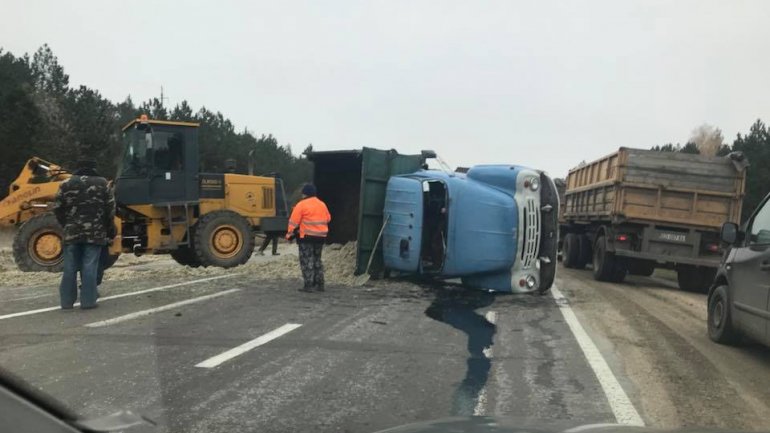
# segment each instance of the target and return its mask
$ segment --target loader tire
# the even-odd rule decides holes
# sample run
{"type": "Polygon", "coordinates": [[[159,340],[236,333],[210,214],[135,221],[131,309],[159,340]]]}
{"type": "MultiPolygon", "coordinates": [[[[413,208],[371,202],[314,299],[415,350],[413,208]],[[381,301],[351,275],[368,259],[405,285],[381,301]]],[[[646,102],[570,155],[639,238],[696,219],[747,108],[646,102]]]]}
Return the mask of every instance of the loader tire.
{"type": "Polygon", "coordinates": [[[214,266],[226,268],[234,267],[246,263],[250,258],[254,249],[255,242],[249,222],[242,216],[232,211],[224,210],[211,212],[201,217],[196,224],[194,230],[194,246],[193,250],[202,267],[214,266]]]}
{"type": "Polygon", "coordinates": [[[200,267],[201,263],[197,256],[192,248],[186,246],[182,246],[177,249],[170,252],[171,257],[178,263],[182,265],[187,266],[194,268],[200,267]]]}
{"type": "Polygon", "coordinates": [[[52,213],[48,212],[34,216],[22,224],[15,235],[13,245],[13,252],[15,263],[22,272],[61,272],[63,268],[63,230],[52,213]]]}

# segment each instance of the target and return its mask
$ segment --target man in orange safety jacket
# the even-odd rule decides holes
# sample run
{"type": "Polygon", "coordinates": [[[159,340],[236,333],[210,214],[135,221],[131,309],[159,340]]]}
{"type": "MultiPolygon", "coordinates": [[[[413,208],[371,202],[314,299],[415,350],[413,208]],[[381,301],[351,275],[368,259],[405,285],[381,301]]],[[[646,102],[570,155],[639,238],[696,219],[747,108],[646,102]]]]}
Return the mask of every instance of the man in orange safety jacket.
{"type": "Polygon", "coordinates": [[[316,197],[317,191],[315,186],[311,184],[305,184],[302,189],[303,198],[295,206],[290,216],[286,238],[290,240],[296,237],[299,249],[299,259],[304,285],[299,291],[324,291],[324,271],[321,257],[323,247],[329,231],[328,225],[331,220],[331,216],[325,203],[316,197]]]}

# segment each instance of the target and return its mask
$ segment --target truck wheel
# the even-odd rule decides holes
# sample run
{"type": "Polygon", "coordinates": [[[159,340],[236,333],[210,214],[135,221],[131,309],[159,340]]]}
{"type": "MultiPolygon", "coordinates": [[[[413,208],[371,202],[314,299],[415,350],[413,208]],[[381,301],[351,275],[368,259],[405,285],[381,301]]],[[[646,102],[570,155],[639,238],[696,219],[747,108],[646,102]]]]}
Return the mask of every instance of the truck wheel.
{"type": "Polygon", "coordinates": [[[182,246],[170,252],[171,257],[178,263],[182,265],[187,266],[194,268],[200,267],[201,263],[198,258],[193,249],[186,246],[182,246]]]}
{"type": "Polygon", "coordinates": [[[605,237],[603,235],[598,237],[593,249],[593,272],[594,278],[598,281],[612,281],[615,268],[615,259],[614,255],[606,251],[605,237]]]}
{"type": "Polygon", "coordinates": [[[194,239],[194,251],[201,265],[205,267],[210,266],[229,268],[246,263],[253,252],[255,243],[249,222],[242,216],[232,211],[220,210],[203,215],[196,224],[194,239]]]}
{"type": "Polygon", "coordinates": [[[727,291],[728,287],[724,285],[716,287],[709,300],[708,305],[708,333],[710,338],[714,341],[721,344],[735,344],[739,337],[732,325],[731,308],[728,298],[727,291]]]}
{"type": "Polygon", "coordinates": [[[578,245],[578,250],[577,259],[575,265],[575,269],[584,269],[587,264],[592,261],[591,249],[592,250],[590,238],[586,234],[577,235],[578,245]]]}
{"type": "Polygon", "coordinates": [[[684,265],[677,268],[677,278],[680,289],[688,292],[707,293],[710,286],[715,276],[716,270],[709,268],[699,267],[688,265],[684,265]]]}
{"type": "Polygon", "coordinates": [[[568,233],[565,237],[563,244],[563,263],[564,267],[569,268],[576,268],[578,261],[580,249],[579,248],[579,239],[577,234],[572,233],[568,233]]]}
{"type": "Polygon", "coordinates": [[[645,276],[649,277],[654,273],[655,267],[655,262],[647,260],[630,259],[628,266],[628,273],[632,275],[645,276]]]}
{"type": "Polygon", "coordinates": [[[63,230],[52,213],[48,212],[34,216],[22,224],[14,237],[13,252],[15,262],[21,271],[30,272],[61,272],[63,268],[63,246],[62,242],[63,230]]]}

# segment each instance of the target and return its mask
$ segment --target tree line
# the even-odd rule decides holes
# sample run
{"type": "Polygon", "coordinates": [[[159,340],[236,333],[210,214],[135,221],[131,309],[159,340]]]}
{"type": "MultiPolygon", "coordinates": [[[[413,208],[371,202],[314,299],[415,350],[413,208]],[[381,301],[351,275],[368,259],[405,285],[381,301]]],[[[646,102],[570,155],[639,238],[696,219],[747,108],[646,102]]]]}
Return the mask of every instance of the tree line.
{"type": "Polygon", "coordinates": [[[305,159],[293,154],[291,145],[280,145],[275,136],[262,134],[258,137],[247,130],[237,130],[234,124],[220,112],[215,112],[203,107],[195,112],[186,100],[172,107],[167,107],[157,97],[136,105],[129,95],[124,101],[115,103],[102,96],[98,91],[85,86],[70,87],[69,77],[50,48],[45,44],[32,55],[17,56],[0,48],[0,159],[0,200],[8,194],[8,187],[30,157],[37,156],[67,168],[73,167],[79,158],[96,159],[100,173],[109,178],[115,178],[122,155],[121,128],[144,113],[154,119],[199,122],[200,170],[207,172],[225,172],[225,159],[234,159],[237,173],[248,172],[249,153],[253,154],[255,174],[280,173],[290,194],[311,178],[312,165],[305,159]]]}
{"type": "Polygon", "coordinates": [[[667,152],[677,152],[715,156],[724,156],[734,151],[743,152],[750,164],[747,172],[746,189],[742,211],[742,219],[746,220],[770,191],[770,137],[770,131],[765,123],[758,119],[750,126],[748,134],[738,133],[732,144],[725,144],[721,130],[708,125],[703,125],[695,129],[691,137],[685,145],[669,143],[652,147],[652,150],[667,152]]]}

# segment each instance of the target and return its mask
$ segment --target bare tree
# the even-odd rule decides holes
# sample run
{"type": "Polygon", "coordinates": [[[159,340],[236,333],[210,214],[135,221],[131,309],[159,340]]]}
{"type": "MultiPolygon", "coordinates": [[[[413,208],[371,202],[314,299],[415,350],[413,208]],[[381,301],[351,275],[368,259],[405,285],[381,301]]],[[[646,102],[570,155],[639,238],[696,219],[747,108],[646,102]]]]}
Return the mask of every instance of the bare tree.
{"type": "Polygon", "coordinates": [[[703,124],[692,131],[691,136],[688,142],[695,143],[701,155],[712,156],[716,156],[718,152],[724,144],[724,138],[721,130],[713,126],[707,124],[703,124]]]}

